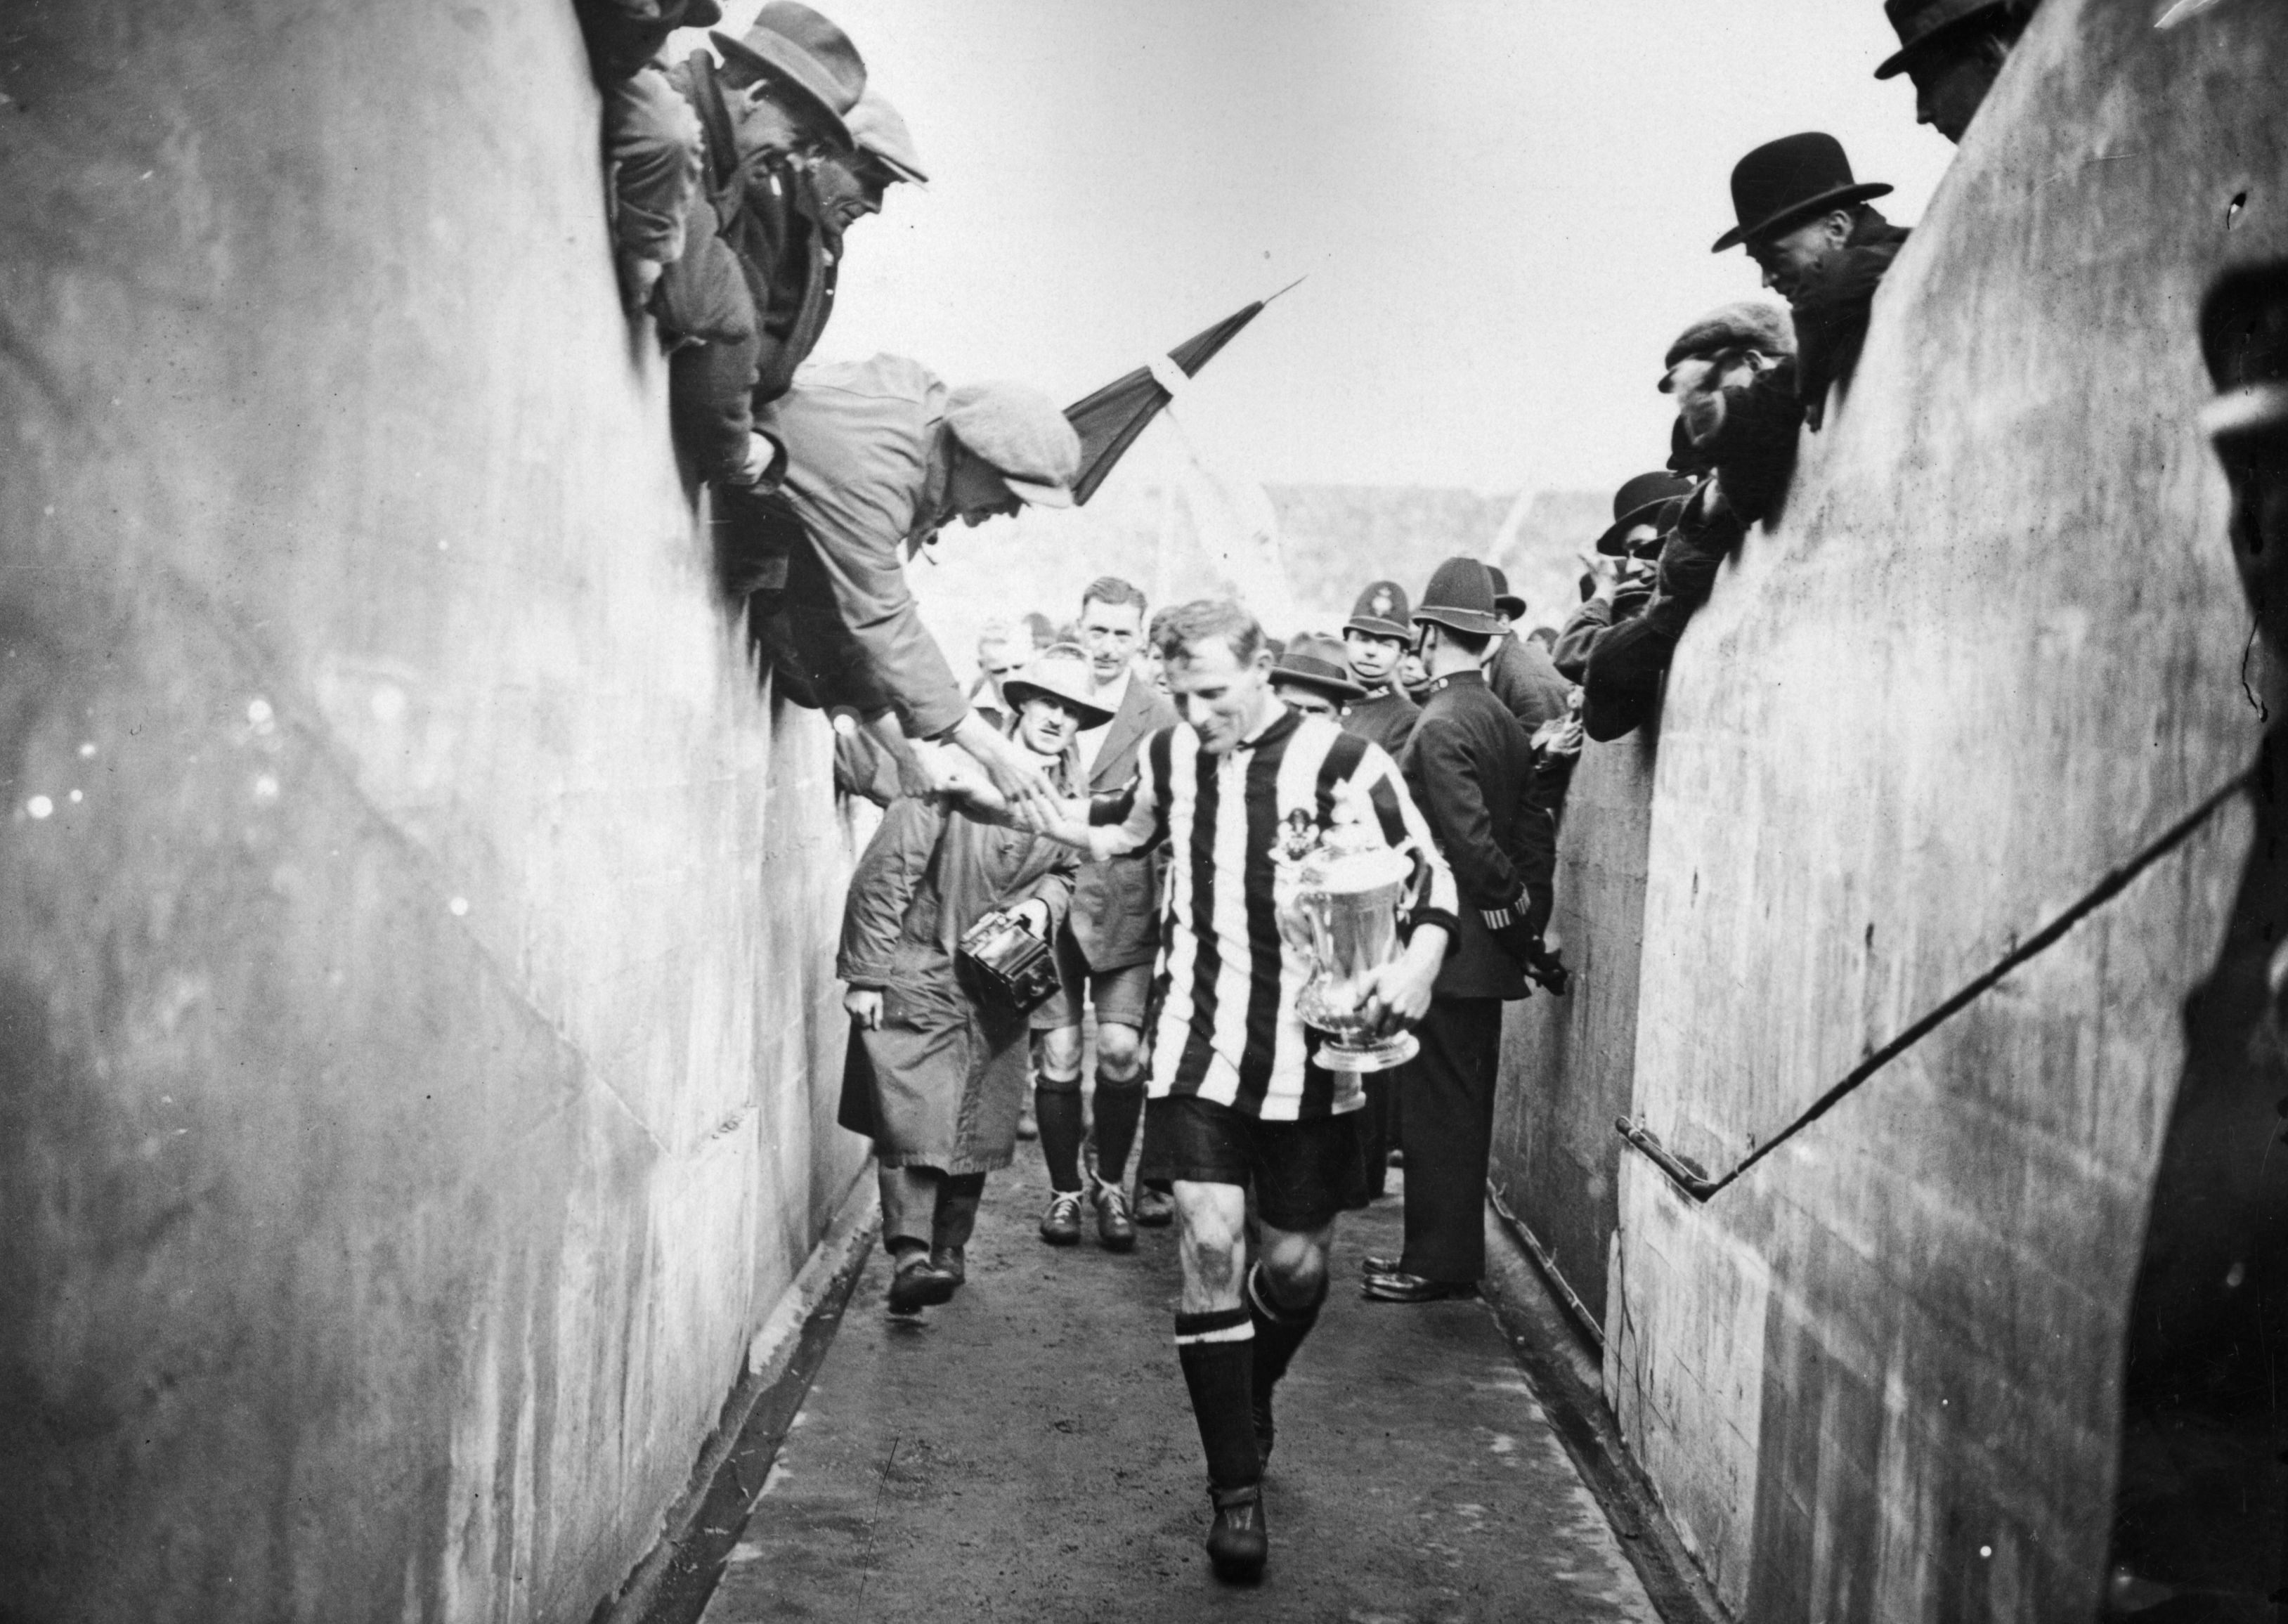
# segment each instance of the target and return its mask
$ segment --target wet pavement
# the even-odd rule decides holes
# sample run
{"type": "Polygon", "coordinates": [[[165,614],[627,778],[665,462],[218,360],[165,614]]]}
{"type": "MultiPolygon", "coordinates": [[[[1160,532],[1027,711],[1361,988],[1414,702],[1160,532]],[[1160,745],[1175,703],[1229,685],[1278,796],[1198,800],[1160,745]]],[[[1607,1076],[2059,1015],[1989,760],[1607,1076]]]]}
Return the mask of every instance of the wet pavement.
{"type": "Polygon", "coordinates": [[[890,1319],[881,1305],[888,1272],[878,1248],[865,1267],[832,1349],[790,1432],[705,1623],[811,1620],[1159,1620],[1192,1614],[1365,1624],[1533,1620],[1545,1624],[1657,1619],[1601,1509],[1577,1476],[1485,1306],[1474,1302],[1406,1307],[1363,1302],[1356,1288],[1362,1255],[1397,1248],[1400,1202],[1388,1197],[1338,1227],[1335,1292],[1280,1392],[1278,1447],[1266,1482],[1272,1564],[1260,1587],[1230,1589],[1212,1579],[1201,1549],[1208,1520],[1204,1468],[1171,1338],[1177,1273],[1173,1230],[1143,1230],[1133,1254],[1108,1255],[1093,1244],[1054,1251],[1034,1236],[1048,1185],[1035,1149],[1021,1145],[1017,1167],[990,1179],[965,1291],[915,1324],[890,1319]]]}

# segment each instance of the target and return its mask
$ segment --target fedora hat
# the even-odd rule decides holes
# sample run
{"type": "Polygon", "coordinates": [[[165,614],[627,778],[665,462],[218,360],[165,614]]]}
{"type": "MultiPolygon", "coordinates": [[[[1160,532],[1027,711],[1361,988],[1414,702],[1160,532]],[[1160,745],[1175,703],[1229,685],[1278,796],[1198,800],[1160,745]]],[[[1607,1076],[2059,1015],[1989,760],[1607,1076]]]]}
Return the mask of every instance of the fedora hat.
{"type": "Polygon", "coordinates": [[[905,122],[889,100],[870,84],[846,116],[846,124],[857,150],[876,161],[896,179],[926,188],[928,179],[905,122]]]}
{"type": "Polygon", "coordinates": [[[1494,587],[1497,610],[1513,620],[1523,617],[1527,609],[1527,602],[1522,597],[1510,592],[1505,574],[1500,568],[1488,565],[1488,571],[1494,587]]]}
{"type": "Polygon", "coordinates": [[[1758,238],[1772,235],[1823,211],[1855,205],[1894,190],[1887,183],[1856,183],[1843,147],[1832,135],[1812,131],[1783,138],[1753,149],[1736,164],[1729,180],[1737,224],[1717,240],[1712,251],[1720,252],[1758,238]]]}
{"type": "Polygon", "coordinates": [[[1900,39],[1901,48],[1876,68],[1874,76],[1879,81],[1892,78],[1906,70],[1910,59],[1918,49],[1950,26],[1985,12],[2006,9],[2011,0],[1885,0],[1885,11],[1900,39]]]}
{"type": "Polygon", "coordinates": [[[1428,621],[1462,633],[1489,637],[1498,635],[1504,629],[1498,614],[1494,583],[1489,568],[1478,560],[1458,556],[1442,562],[1434,572],[1410,618],[1418,625],[1428,621]]]}
{"type": "Polygon", "coordinates": [[[1695,488],[1693,482],[1664,470],[1644,473],[1625,482],[1616,494],[1613,504],[1614,522],[1596,541],[1595,551],[1610,556],[1626,553],[1625,535],[1637,524],[1652,521],[1658,509],[1665,503],[1688,496],[1695,488]]]}
{"type": "Polygon", "coordinates": [[[1013,715],[1028,697],[1040,697],[1051,698],[1076,712],[1084,728],[1094,728],[1108,722],[1115,713],[1093,697],[1090,663],[1084,652],[1069,644],[1059,644],[1042,650],[1020,672],[1004,680],[1001,692],[1013,715]]]}
{"type": "Polygon", "coordinates": [[[1341,642],[1323,633],[1303,633],[1291,641],[1272,669],[1270,679],[1275,687],[1283,683],[1306,687],[1339,699],[1357,699],[1366,689],[1353,679],[1341,642]]]}
{"type": "Polygon", "coordinates": [[[768,0],[744,36],[736,37],[717,31],[709,36],[725,56],[767,73],[775,81],[790,88],[839,144],[848,147],[853,140],[846,118],[864,92],[867,76],[864,60],[849,37],[831,20],[797,0],[768,0]]]}
{"type": "Polygon", "coordinates": [[[1384,580],[1371,583],[1360,593],[1344,629],[1358,631],[1370,636],[1406,640],[1411,637],[1409,598],[1403,588],[1395,581],[1384,580]]]}

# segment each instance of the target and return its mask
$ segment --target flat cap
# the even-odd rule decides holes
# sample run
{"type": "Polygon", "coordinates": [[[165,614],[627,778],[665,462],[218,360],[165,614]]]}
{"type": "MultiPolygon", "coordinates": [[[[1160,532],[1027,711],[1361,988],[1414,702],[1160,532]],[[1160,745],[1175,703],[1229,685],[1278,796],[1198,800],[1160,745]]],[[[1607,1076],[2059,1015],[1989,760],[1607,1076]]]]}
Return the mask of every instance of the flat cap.
{"type": "Polygon", "coordinates": [[[1073,506],[1072,483],[1078,472],[1081,451],[1078,435],[1061,410],[1043,391],[1021,382],[994,381],[963,386],[950,394],[944,422],[963,445],[992,466],[1018,498],[1039,506],[1065,507],[1073,506]]]}
{"type": "Polygon", "coordinates": [[[1764,300],[1743,300],[1722,305],[1690,323],[1671,345],[1664,359],[1664,372],[1688,358],[1710,356],[1728,350],[1752,349],[1777,356],[1791,356],[1797,352],[1792,316],[1787,308],[1764,300]]]}
{"type": "Polygon", "coordinates": [[[900,180],[925,187],[928,178],[907,125],[892,103],[870,84],[846,116],[846,122],[857,149],[875,159],[900,180]]]}

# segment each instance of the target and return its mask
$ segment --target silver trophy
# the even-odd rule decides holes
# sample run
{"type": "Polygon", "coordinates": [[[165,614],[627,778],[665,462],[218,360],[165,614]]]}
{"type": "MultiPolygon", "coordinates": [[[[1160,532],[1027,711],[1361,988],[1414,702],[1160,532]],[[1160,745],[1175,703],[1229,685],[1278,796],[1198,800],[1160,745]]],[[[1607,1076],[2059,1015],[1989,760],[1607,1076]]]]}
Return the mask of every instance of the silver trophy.
{"type": "Polygon", "coordinates": [[[1302,858],[1294,870],[1291,890],[1278,913],[1286,935],[1310,959],[1311,973],[1297,1000],[1297,1013],[1306,1023],[1329,1035],[1315,1056],[1319,1064],[1337,1072],[1378,1072],[1402,1064],[1418,1054],[1418,1039],[1402,1030],[1384,1036],[1370,1027],[1364,1011],[1371,974],[1402,955],[1397,919],[1413,880],[1416,865],[1407,852],[1381,844],[1360,844],[1363,831],[1355,824],[1331,830],[1325,843],[1302,858]]]}

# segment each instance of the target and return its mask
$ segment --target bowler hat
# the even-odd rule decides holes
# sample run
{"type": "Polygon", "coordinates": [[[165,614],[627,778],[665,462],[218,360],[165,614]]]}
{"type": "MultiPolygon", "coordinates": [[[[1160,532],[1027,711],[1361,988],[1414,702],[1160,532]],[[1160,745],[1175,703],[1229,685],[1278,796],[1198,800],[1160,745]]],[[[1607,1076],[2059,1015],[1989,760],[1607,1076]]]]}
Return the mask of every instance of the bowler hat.
{"type": "Polygon", "coordinates": [[[856,147],[891,172],[894,179],[925,187],[928,179],[905,122],[888,100],[870,84],[852,108],[846,123],[856,147]]]}
{"type": "Polygon", "coordinates": [[[1394,581],[1383,580],[1371,583],[1360,594],[1344,630],[1355,630],[1371,636],[1410,640],[1409,599],[1403,588],[1394,581]]]}
{"type": "Polygon", "coordinates": [[[2005,9],[2011,0],[1885,0],[1885,12],[1899,36],[1902,47],[1876,68],[1874,76],[1879,80],[1891,78],[1906,70],[1909,60],[1917,49],[1952,25],[1986,12],[2005,9]]]}
{"type": "Polygon", "coordinates": [[[1855,183],[1844,148],[1833,136],[1813,131],[1783,138],[1753,149],[1736,164],[1729,181],[1738,224],[1718,239],[1711,251],[1719,252],[1753,240],[1775,235],[1824,211],[1851,206],[1893,191],[1887,183],[1855,183]]]}
{"type": "Polygon", "coordinates": [[[1090,663],[1084,652],[1073,645],[1059,644],[1040,651],[1021,671],[1004,680],[1001,693],[1013,713],[1030,697],[1050,697],[1075,711],[1084,728],[1100,726],[1110,720],[1115,712],[1094,699],[1090,663]]]}
{"type": "Polygon", "coordinates": [[[1510,592],[1505,574],[1499,567],[1487,565],[1488,570],[1494,587],[1497,610],[1513,620],[1522,617],[1526,611],[1527,602],[1522,597],[1510,592]]]}
{"type": "Polygon", "coordinates": [[[1598,539],[1594,550],[1609,555],[1621,555],[1626,552],[1625,537],[1635,525],[1649,521],[1664,503],[1690,495],[1694,483],[1665,470],[1644,473],[1625,482],[1617,492],[1613,503],[1614,522],[1598,539]]]}
{"type": "Polygon", "coordinates": [[[1061,410],[1043,392],[1021,383],[991,382],[965,386],[949,394],[944,422],[963,445],[993,467],[1013,493],[1036,506],[1067,507],[1073,506],[1072,482],[1079,469],[1080,446],[1077,434],[1061,410]]]}
{"type": "Polygon", "coordinates": [[[1497,636],[1505,629],[1498,615],[1494,584],[1489,568],[1478,560],[1457,556],[1442,562],[1434,572],[1411,618],[1418,625],[1428,621],[1462,633],[1484,636],[1497,636]]]}
{"type": "Polygon", "coordinates": [[[1283,683],[1302,686],[1339,699],[1355,699],[1362,696],[1366,689],[1352,677],[1342,646],[1337,640],[1320,633],[1304,633],[1292,639],[1272,668],[1270,679],[1275,686],[1283,683]]]}
{"type": "Polygon", "coordinates": [[[864,91],[868,71],[856,46],[835,23],[798,0],[767,0],[743,37],[712,32],[710,38],[726,56],[763,70],[796,92],[810,112],[821,119],[831,138],[846,147],[853,139],[845,119],[864,91]]]}

